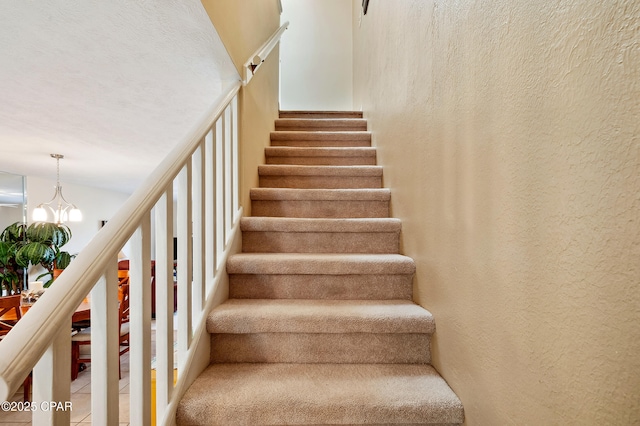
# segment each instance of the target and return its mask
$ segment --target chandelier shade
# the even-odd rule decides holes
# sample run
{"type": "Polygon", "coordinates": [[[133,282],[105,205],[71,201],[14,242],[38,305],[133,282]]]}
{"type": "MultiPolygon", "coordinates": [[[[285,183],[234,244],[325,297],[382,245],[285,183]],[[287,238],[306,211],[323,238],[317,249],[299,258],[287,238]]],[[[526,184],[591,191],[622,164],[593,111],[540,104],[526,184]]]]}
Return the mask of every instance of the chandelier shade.
{"type": "Polygon", "coordinates": [[[73,204],[68,202],[64,197],[62,193],[62,187],[60,183],[60,160],[65,157],[60,154],[51,154],[51,157],[56,159],[57,165],[57,177],[54,196],[49,202],[39,204],[32,212],[32,220],[35,222],[53,222],[59,224],[67,222],[77,222],[82,220],[82,212],[73,204]]]}

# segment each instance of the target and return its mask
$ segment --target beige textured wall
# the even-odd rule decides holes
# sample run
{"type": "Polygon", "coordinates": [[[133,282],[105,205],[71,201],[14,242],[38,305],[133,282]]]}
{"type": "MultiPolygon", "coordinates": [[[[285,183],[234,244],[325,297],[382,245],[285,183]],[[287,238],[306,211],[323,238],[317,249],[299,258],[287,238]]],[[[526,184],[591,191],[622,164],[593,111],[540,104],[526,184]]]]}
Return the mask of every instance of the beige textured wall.
{"type": "Polygon", "coordinates": [[[386,185],[392,189],[393,214],[403,220],[403,251],[416,259],[415,300],[435,314],[434,364],[464,402],[468,425],[630,425],[640,421],[640,1],[592,1],[532,2],[528,0],[464,1],[415,0],[373,1],[358,27],[360,0],[354,0],[354,71],[355,105],[361,104],[373,130],[386,185]]]}
{"type": "MultiPolygon", "coordinates": [[[[274,127],[274,121],[278,115],[279,78],[278,47],[276,47],[247,86],[243,90],[239,100],[239,104],[243,118],[240,124],[241,188],[241,203],[244,207],[245,216],[250,214],[250,203],[249,192],[250,188],[258,186],[257,166],[264,163],[264,147],[270,144],[269,133],[274,127]]],[[[201,0],[241,76],[243,65],[255,52],[280,26],[280,18],[277,0],[201,0]]]]}

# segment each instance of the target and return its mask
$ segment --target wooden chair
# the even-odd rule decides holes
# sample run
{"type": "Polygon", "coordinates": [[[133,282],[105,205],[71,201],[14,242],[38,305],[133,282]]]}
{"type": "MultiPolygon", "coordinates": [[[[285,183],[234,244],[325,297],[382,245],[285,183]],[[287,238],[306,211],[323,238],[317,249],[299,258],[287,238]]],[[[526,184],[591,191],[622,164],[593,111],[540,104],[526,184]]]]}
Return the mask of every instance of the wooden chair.
{"type": "Polygon", "coordinates": [[[0,297],[0,339],[5,335],[9,333],[17,321],[21,318],[21,313],[20,306],[21,294],[9,296],[0,297]],[[14,314],[16,319],[7,320],[1,319],[5,314],[9,314],[14,309],[14,314]]]}
{"type": "MultiPolygon", "coordinates": [[[[14,325],[22,318],[20,306],[21,294],[9,296],[0,297],[0,340],[13,329],[14,325]],[[16,320],[3,320],[2,318],[5,314],[9,314],[13,309],[16,320]]],[[[29,374],[25,379],[23,383],[23,396],[24,402],[28,402],[30,399],[32,380],[32,376],[30,372],[29,374]]]]}
{"type": "MultiPolygon", "coordinates": [[[[121,289],[123,285],[129,283],[129,275],[128,270],[118,270],[119,299],[121,301],[121,289]]],[[[91,323],[90,319],[79,321],[72,323],[72,328],[74,331],[81,332],[82,330],[90,327],[91,323]]]]}
{"type": "MultiPolygon", "coordinates": [[[[87,363],[91,362],[90,352],[91,336],[91,328],[89,327],[72,336],[71,373],[71,379],[74,380],[77,378],[81,363],[87,363]]],[[[121,356],[129,351],[129,286],[128,282],[119,286],[119,340],[120,346],[119,355],[121,356]]],[[[119,366],[119,376],[121,379],[121,369],[119,366]]]]}

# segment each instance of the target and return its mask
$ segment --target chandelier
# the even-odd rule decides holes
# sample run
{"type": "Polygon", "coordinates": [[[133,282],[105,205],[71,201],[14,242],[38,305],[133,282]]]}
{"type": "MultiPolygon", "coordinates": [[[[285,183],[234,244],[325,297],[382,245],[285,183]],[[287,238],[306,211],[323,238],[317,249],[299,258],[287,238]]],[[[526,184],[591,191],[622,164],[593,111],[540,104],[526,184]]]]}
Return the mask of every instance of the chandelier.
{"type": "Polygon", "coordinates": [[[63,223],[67,221],[74,222],[82,221],[82,213],[76,206],[68,202],[62,194],[62,187],[60,184],[60,160],[64,158],[64,155],[58,154],[50,154],[52,158],[55,158],[57,163],[57,178],[54,196],[49,202],[42,203],[35,208],[32,214],[32,220],[35,222],[47,222],[49,218],[49,212],[52,216],[53,222],[59,224],[63,223]]]}

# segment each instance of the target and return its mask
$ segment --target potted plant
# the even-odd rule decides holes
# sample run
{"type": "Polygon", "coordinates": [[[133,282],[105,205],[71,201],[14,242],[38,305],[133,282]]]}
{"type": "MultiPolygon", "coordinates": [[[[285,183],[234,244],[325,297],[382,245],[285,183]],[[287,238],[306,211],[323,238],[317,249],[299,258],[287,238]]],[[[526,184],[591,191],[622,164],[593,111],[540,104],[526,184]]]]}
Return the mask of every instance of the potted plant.
{"type": "Polygon", "coordinates": [[[27,267],[29,264],[36,265],[40,264],[46,271],[37,277],[38,281],[48,276],[47,280],[44,284],[45,288],[49,287],[57,276],[56,270],[63,270],[68,266],[74,256],[60,249],[70,240],[72,235],[69,227],[63,224],[44,222],[38,222],[30,225],[25,229],[26,242],[20,246],[16,253],[16,260],[19,266],[27,267]]]}
{"type": "Polygon", "coordinates": [[[23,223],[17,222],[5,228],[0,235],[0,292],[4,289],[8,295],[18,294],[24,289],[25,267],[19,264],[16,257],[17,252],[25,243],[26,234],[25,233],[27,227],[23,223]]]}

